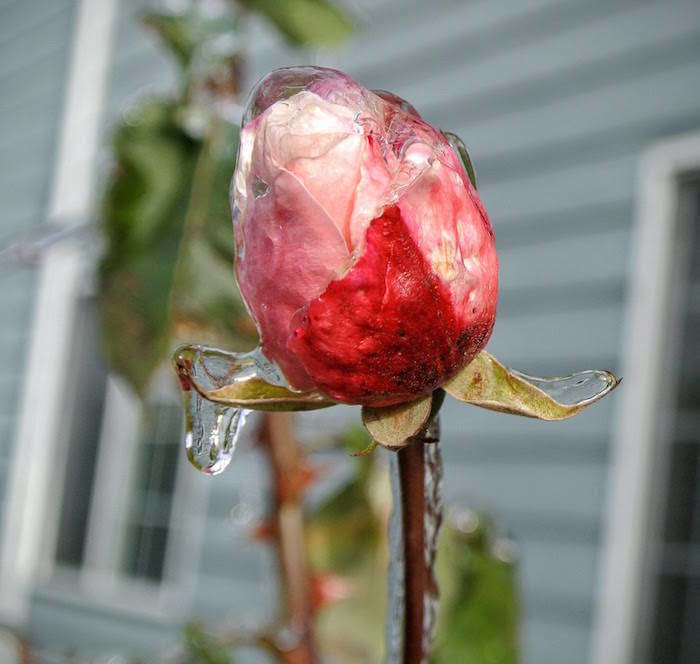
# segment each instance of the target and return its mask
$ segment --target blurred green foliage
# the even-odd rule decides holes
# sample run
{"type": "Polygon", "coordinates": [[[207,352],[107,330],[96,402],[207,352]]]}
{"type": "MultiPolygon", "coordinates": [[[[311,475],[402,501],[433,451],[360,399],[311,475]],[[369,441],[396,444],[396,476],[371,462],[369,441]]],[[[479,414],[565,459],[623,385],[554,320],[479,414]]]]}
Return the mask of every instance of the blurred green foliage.
{"type": "Polygon", "coordinates": [[[144,15],[144,23],[157,34],[178,65],[181,86],[170,98],[144,98],[114,131],[112,145],[115,164],[106,188],[102,216],[106,250],[100,266],[100,290],[105,344],[112,367],[123,376],[143,396],[155,371],[179,343],[193,341],[246,350],[254,346],[258,336],[238,292],[232,269],[234,254],[229,192],[238,145],[238,128],[232,121],[232,109],[237,107],[241,84],[240,34],[246,13],[257,12],[267,19],[293,44],[303,46],[336,44],[350,33],[353,24],[340,9],[326,0],[294,0],[287,2],[239,1],[218,14],[202,11],[195,2],[179,13],[153,12],[144,15]]]}
{"type": "Polygon", "coordinates": [[[334,46],[340,43],[350,35],[355,27],[348,17],[338,6],[326,0],[239,0],[242,5],[263,15],[295,46],[334,46]]]}
{"type": "Polygon", "coordinates": [[[108,248],[101,265],[101,298],[105,340],[112,363],[143,394],[151,376],[181,338],[220,342],[236,348],[250,347],[255,339],[255,330],[248,319],[232,273],[233,245],[228,206],[228,187],[232,175],[238,131],[235,126],[221,122],[213,124],[204,140],[188,134],[179,120],[180,105],[170,100],[148,100],[130,114],[125,123],[116,130],[113,142],[116,165],[104,201],[103,226],[108,248]]]}
{"type": "Polygon", "coordinates": [[[184,634],[185,654],[182,664],[235,664],[233,657],[229,651],[218,643],[217,639],[206,632],[201,624],[193,622],[185,626],[184,634]]]}
{"type": "Polygon", "coordinates": [[[476,664],[516,664],[518,660],[518,619],[519,611],[514,547],[511,541],[495,537],[493,526],[485,516],[469,511],[464,511],[448,520],[441,537],[438,557],[437,572],[441,593],[441,602],[438,630],[430,660],[432,664],[450,664],[457,661],[472,662],[476,664]]]}

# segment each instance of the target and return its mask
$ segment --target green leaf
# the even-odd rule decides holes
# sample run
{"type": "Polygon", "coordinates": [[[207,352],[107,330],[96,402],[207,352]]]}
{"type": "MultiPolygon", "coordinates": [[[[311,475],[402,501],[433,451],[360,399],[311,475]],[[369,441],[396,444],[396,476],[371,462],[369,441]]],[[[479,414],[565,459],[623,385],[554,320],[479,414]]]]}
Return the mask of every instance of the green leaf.
{"type": "Polygon", "coordinates": [[[184,387],[194,389],[208,401],[234,407],[265,411],[302,411],[318,409],[337,404],[318,391],[297,392],[269,381],[265,377],[257,352],[242,354],[231,353],[214,348],[209,348],[196,345],[185,345],[178,348],[173,355],[173,364],[184,387]]]}
{"type": "Polygon", "coordinates": [[[365,426],[374,440],[379,444],[390,449],[397,449],[404,446],[426,426],[431,413],[431,409],[433,398],[431,394],[416,400],[395,405],[378,407],[362,406],[362,419],[365,426]]]}
{"type": "Polygon", "coordinates": [[[272,0],[239,0],[240,4],[262,15],[274,25],[294,46],[334,46],[345,40],[354,31],[354,24],[341,8],[327,0],[272,0]]]}
{"type": "Polygon", "coordinates": [[[158,35],[166,47],[175,57],[183,70],[187,70],[204,44],[211,41],[224,34],[234,35],[237,27],[236,15],[230,11],[224,11],[210,15],[195,8],[185,12],[149,11],[143,14],[143,23],[158,35]]]}
{"type": "Polygon", "coordinates": [[[208,634],[200,624],[196,622],[191,622],[186,625],[184,629],[184,636],[186,652],[185,659],[186,664],[233,664],[234,660],[225,647],[221,645],[215,636],[208,634]]]}
{"type": "Polygon", "coordinates": [[[253,346],[256,334],[236,287],[232,269],[233,243],[227,193],[234,166],[238,129],[223,125],[203,142],[188,135],[177,120],[180,108],[174,101],[148,101],[136,109],[115,132],[113,146],[116,165],[109,180],[103,204],[103,228],[107,244],[100,271],[100,287],[105,344],[113,367],[143,394],[155,369],[160,366],[177,343],[191,338],[245,348],[253,346]],[[221,239],[228,233],[229,246],[221,239]]]}
{"type": "Polygon", "coordinates": [[[431,664],[450,664],[461,661],[477,664],[516,664],[518,657],[519,596],[516,569],[511,542],[496,537],[488,520],[484,516],[464,509],[448,519],[441,538],[437,574],[442,597],[436,638],[430,660],[431,664]]]}
{"type": "Polygon", "coordinates": [[[457,399],[490,410],[546,420],[562,420],[572,416],[609,393],[619,385],[620,380],[608,371],[592,370],[578,372],[566,377],[550,378],[537,378],[505,367],[488,353],[483,350],[471,363],[452,379],[442,386],[445,391],[457,399]]]}

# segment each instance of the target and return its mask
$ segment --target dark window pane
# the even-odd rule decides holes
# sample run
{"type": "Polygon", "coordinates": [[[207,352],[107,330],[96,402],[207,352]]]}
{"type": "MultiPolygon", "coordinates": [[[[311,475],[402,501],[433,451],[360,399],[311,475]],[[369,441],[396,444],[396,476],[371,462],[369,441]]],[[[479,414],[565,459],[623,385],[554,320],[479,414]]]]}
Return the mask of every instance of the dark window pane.
{"type": "Polygon", "coordinates": [[[669,445],[669,468],[663,525],[660,567],[656,572],[656,598],[653,609],[652,637],[646,662],[657,664],[683,664],[700,661],[700,181],[696,177],[682,184],[680,194],[677,266],[684,267],[688,261],[683,278],[677,285],[685,296],[679,312],[680,337],[679,342],[678,383],[670,386],[674,407],[670,440],[660,443],[669,445]]]}
{"type": "Polygon", "coordinates": [[[101,356],[98,312],[96,300],[92,298],[84,298],[79,305],[71,360],[70,385],[72,392],[67,397],[65,431],[67,443],[67,457],[55,559],[62,564],[77,566],[82,564],[100,431],[104,404],[107,371],[101,356]]]}
{"type": "Polygon", "coordinates": [[[180,408],[174,405],[158,404],[147,407],[142,426],[141,448],[138,455],[138,467],[136,471],[124,560],[124,569],[129,575],[158,581],[163,577],[169,534],[169,525],[172,509],[172,495],[174,490],[178,460],[181,454],[182,426],[182,413],[180,408]]]}

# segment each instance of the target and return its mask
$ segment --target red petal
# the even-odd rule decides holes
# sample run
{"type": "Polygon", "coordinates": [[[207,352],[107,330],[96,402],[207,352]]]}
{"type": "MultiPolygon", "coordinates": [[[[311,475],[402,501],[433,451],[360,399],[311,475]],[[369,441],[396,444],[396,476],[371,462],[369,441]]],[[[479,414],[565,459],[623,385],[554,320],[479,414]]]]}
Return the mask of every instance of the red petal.
{"type": "Polygon", "coordinates": [[[353,267],[342,279],[331,282],[324,293],[310,303],[301,322],[290,339],[288,346],[302,362],[315,384],[333,398],[343,402],[386,405],[411,399],[435,389],[468,362],[482,348],[489,336],[492,321],[484,321],[466,329],[459,326],[447,287],[432,271],[413,241],[397,207],[393,205],[369,225],[364,253],[353,267]]]}

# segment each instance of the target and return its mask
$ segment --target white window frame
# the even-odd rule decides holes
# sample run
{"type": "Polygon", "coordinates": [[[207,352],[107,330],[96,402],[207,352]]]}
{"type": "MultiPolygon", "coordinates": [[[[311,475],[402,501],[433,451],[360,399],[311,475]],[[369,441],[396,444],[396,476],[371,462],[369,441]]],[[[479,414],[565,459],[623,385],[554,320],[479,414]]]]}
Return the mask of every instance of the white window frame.
{"type": "Polygon", "coordinates": [[[659,433],[668,430],[666,401],[664,387],[673,368],[667,365],[669,344],[677,344],[679,339],[670,339],[667,333],[675,327],[666,317],[672,298],[678,296],[674,253],[679,232],[678,223],[680,178],[685,174],[700,170],[700,131],[659,142],[644,153],[639,167],[637,208],[623,348],[623,378],[618,415],[612,442],[612,456],[607,503],[601,572],[593,638],[591,664],[634,664],[640,621],[649,620],[647,601],[653,597],[653,580],[649,575],[658,552],[651,544],[657,532],[668,459],[668,447],[660,443],[659,433]]]}
{"type": "MultiPolygon", "coordinates": [[[[55,564],[54,556],[68,443],[59,433],[63,423],[74,330],[80,298],[86,295],[86,276],[93,272],[92,260],[76,245],[66,242],[49,249],[41,265],[28,356],[0,535],[0,620],[21,627],[28,619],[32,592],[38,589],[49,594],[68,594],[128,611],[152,616],[178,618],[196,584],[197,558],[208,497],[207,485],[184,466],[184,452],[178,465],[171,515],[171,528],[162,583],[130,578],[120,572],[122,540],[108,525],[122,523],[129,508],[128,487],[132,485],[140,406],[131,391],[117,379],[109,377],[87,531],[85,564],[78,570],[55,564]]],[[[77,16],[48,222],[66,227],[84,222],[94,214],[94,202],[98,195],[94,174],[100,159],[104,107],[106,103],[118,8],[118,0],[77,0],[77,16]]]]}

